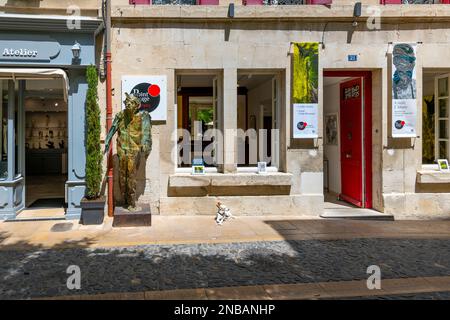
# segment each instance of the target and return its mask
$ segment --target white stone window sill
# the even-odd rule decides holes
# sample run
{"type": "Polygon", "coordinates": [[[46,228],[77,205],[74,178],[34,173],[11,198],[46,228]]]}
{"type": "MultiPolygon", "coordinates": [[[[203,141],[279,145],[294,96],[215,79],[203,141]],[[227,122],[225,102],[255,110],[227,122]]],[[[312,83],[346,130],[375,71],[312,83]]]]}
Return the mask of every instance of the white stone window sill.
{"type": "Polygon", "coordinates": [[[429,184],[436,183],[434,184],[445,183],[450,183],[450,172],[443,172],[436,169],[435,170],[426,168],[428,169],[424,169],[417,171],[417,182],[423,184],[429,184]]]}
{"type": "Polygon", "coordinates": [[[269,172],[265,174],[251,173],[244,172],[246,173],[207,173],[203,175],[194,175],[186,173],[177,173],[169,176],[169,187],[202,187],[213,186],[217,187],[238,186],[292,186],[292,174],[288,173],[273,172],[269,172]]]}

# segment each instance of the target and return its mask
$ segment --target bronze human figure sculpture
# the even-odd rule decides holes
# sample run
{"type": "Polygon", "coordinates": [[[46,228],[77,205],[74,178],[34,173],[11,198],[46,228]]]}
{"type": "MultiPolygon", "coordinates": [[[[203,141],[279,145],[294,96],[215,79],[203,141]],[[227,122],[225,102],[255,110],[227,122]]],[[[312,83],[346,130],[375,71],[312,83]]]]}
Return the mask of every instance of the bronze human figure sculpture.
{"type": "Polygon", "coordinates": [[[151,134],[151,117],[148,111],[139,111],[140,101],[137,97],[126,93],[125,105],[125,109],[119,112],[115,117],[112,126],[107,135],[105,143],[105,153],[109,150],[111,139],[117,131],[117,153],[119,161],[119,185],[125,201],[125,206],[130,210],[137,210],[136,205],[136,189],[137,183],[136,178],[136,174],[140,161],[142,155],[147,158],[151,150],[152,145],[151,134]]]}

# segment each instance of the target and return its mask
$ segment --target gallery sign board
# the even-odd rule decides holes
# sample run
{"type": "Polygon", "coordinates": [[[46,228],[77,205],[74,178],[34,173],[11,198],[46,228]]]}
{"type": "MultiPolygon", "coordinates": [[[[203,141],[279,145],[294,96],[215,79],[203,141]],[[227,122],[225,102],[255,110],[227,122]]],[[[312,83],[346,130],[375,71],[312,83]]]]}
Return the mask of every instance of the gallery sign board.
{"type": "Polygon", "coordinates": [[[416,74],[416,44],[400,43],[394,44],[392,55],[392,136],[400,138],[407,137],[416,137],[417,109],[416,74]]]}
{"type": "Polygon", "coordinates": [[[292,120],[293,134],[293,138],[318,138],[318,97],[319,53],[318,49],[319,45],[317,42],[305,42],[301,43],[294,43],[293,60],[292,59],[293,71],[293,91],[292,95],[293,103],[293,115],[292,120]]]}
{"type": "Polygon", "coordinates": [[[126,99],[125,93],[131,94],[137,97],[141,103],[140,109],[148,111],[150,114],[153,121],[167,121],[167,77],[159,75],[150,75],[148,76],[122,76],[122,109],[126,108],[123,102],[126,99]]]}

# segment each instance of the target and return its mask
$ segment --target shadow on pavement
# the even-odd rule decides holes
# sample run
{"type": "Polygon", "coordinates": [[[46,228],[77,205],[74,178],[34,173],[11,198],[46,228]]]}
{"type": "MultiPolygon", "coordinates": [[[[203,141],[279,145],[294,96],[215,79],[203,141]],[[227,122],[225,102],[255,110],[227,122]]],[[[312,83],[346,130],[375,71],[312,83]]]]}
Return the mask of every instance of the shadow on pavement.
{"type": "Polygon", "coordinates": [[[396,278],[426,276],[450,276],[450,239],[384,239],[298,240],[238,243],[209,244],[161,245],[148,245],[114,248],[88,248],[93,240],[88,238],[78,241],[67,241],[49,248],[29,244],[25,240],[19,244],[21,250],[17,250],[17,243],[10,245],[4,243],[11,235],[4,232],[0,234],[0,299],[18,299],[79,294],[95,294],[111,292],[123,292],[251,285],[357,280],[367,279],[367,266],[379,265],[382,271],[382,278],[396,278]],[[69,275],[65,272],[70,265],[78,265],[81,270],[81,290],[68,290],[66,284],[69,275]]]}

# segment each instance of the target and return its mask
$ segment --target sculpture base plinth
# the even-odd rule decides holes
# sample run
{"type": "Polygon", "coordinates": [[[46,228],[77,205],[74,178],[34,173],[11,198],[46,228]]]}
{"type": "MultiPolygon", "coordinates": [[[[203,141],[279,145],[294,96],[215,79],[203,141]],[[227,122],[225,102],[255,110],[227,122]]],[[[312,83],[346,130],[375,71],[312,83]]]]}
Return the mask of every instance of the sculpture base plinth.
{"type": "Polygon", "coordinates": [[[116,207],[114,211],[113,227],[130,227],[147,226],[151,226],[151,213],[149,204],[141,204],[137,206],[139,209],[135,211],[131,211],[126,208],[120,207],[116,207]]]}

